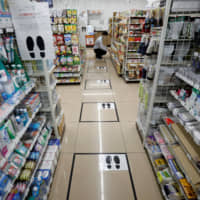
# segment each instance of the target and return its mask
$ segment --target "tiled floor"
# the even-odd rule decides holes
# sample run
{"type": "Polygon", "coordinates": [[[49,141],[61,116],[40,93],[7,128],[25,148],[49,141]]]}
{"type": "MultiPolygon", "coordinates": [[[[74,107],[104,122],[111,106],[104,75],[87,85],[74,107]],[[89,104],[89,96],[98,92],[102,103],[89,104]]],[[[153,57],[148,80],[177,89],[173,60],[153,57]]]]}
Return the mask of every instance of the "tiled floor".
{"type": "MultiPolygon", "coordinates": [[[[87,62],[84,71],[83,79],[80,86],[58,86],[57,90],[61,97],[62,107],[65,113],[66,129],[63,139],[61,153],[49,198],[51,200],[135,200],[134,190],[138,200],[161,200],[162,198],[157,185],[151,167],[140,140],[135,124],[137,114],[138,96],[138,84],[126,84],[122,78],[118,77],[114,68],[108,56],[102,61],[95,61],[92,51],[90,49],[87,53],[87,62]],[[116,170],[103,170],[101,166],[104,161],[105,166],[108,164],[106,159],[102,161],[102,153],[106,158],[111,154],[116,154],[116,153],[125,155],[128,163],[124,162],[127,168],[123,169],[123,162],[120,163],[120,169],[116,170]],[[101,106],[103,102],[107,103],[114,102],[116,106],[115,109],[101,106]],[[110,80],[110,83],[102,81],[97,80],[110,80]]],[[[117,164],[112,159],[111,163],[117,164]]]]}

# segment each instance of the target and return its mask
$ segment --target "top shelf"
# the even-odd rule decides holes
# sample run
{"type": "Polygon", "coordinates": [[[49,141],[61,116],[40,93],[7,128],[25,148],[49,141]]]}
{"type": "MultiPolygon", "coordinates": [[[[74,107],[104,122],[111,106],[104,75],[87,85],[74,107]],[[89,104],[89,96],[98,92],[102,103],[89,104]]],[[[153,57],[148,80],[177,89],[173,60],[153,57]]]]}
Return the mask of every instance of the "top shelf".
{"type": "Polygon", "coordinates": [[[28,93],[30,93],[33,88],[35,87],[35,82],[33,81],[31,81],[27,83],[24,87],[19,90],[6,102],[2,105],[1,104],[0,111],[0,123],[2,123],[13,111],[20,103],[25,97],[28,93]]]}

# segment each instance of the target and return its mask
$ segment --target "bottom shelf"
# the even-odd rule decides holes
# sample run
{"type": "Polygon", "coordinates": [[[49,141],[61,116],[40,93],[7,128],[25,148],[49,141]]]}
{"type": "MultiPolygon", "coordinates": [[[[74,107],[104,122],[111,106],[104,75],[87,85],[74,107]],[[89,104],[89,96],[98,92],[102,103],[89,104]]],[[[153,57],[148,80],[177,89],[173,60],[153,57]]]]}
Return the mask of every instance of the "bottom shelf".
{"type": "Polygon", "coordinates": [[[125,76],[124,77],[125,81],[128,82],[139,82],[143,79],[131,79],[125,76]]]}
{"type": "Polygon", "coordinates": [[[140,120],[141,119],[137,119],[136,121],[136,125],[140,136],[143,142],[145,135],[144,129],[140,120]]]}
{"type": "Polygon", "coordinates": [[[163,185],[161,185],[158,179],[157,174],[158,171],[155,166],[152,158],[148,151],[147,147],[145,147],[145,151],[149,160],[155,176],[156,177],[156,181],[162,195],[165,200],[170,200],[165,193],[163,185]]]}
{"type": "Polygon", "coordinates": [[[64,79],[57,79],[56,83],[57,85],[60,84],[80,84],[81,82],[81,78],[80,77],[78,78],[64,79]]]}

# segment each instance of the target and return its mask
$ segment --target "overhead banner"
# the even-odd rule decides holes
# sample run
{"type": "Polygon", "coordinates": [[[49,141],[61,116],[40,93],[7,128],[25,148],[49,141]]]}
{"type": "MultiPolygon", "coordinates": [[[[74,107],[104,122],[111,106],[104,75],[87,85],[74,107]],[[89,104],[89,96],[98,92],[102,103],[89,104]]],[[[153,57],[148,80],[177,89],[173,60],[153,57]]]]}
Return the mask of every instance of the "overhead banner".
{"type": "Polygon", "coordinates": [[[51,27],[50,15],[48,5],[48,3],[44,2],[39,2],[24,0],[9,0],[9,6],[11,13],[16,35],[18,46],[21,56],[23,60],[33,60],[50,59],[54,59],[55,55],[55,52],[53,44],[53,39],[51,27]]]}

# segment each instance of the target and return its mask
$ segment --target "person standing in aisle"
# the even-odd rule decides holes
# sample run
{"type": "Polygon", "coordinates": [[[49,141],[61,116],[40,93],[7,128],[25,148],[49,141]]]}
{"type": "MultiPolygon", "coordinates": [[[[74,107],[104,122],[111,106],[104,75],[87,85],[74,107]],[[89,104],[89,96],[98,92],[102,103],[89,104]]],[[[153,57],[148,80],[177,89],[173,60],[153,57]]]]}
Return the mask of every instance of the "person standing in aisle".
{"type": "Polygon", "coordinates": [[[94,51],[96,55],[97,60],[98,59],[102,59],[102,57],[104,54],[105,56],[107,52],[107,48],[104,44],[104,42],[106,38],[108,35],[109,34],[105,31],[104,31],[101,36],[100,36],[96,39],[94,47],[94,51]]]}

